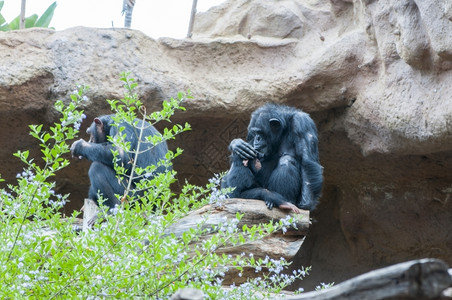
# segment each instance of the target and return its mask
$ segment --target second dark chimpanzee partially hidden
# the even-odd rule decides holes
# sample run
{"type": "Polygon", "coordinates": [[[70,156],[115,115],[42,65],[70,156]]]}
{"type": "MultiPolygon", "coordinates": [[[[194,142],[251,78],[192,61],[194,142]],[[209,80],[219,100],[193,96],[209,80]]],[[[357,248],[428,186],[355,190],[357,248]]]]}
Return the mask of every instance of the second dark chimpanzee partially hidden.
{"type": "Polygon", "coordinates": [[[264,200],[268,208],[278,207],[299,213],[299,209],[312,210],[316,207],[321,193],[323,182],[323,167],[319,164],[318,141],[318,136],[316,127],[309,115],[295,108],[276,104],[266,104],[252,113],[248,128],[247,141],[240,139],[234,139],[229,146],[231,153],[230,168],[222,183],[222,187],[231,187],[235,188],[230,196],[240,198],[264,200]]]}
{"type": "MultiPolygon", "coordinates": [[[[145,168],[150,165],[156,165],[160,160],[164,159],[168,149],[165,141],[153,146],[150,142],[146,142],[146,137],[161,134],[150,124],[145,122],[140,144],[139,139],[140,130],[143,124],[143,120],[135,119],[134,126],[125,122],[118,124],[118,126],[114,126],[113,114],[96,117],[87,132],[90,136],[89,143],[82,139],[73,143],[71,147],[71,152],[74,157],[85,158],[93,162],[92,163],[88,172],[91,186],[87,197],[98,202],[100,194],[105,200],[104,204],[111,209],[121,202],[115,195],[123,195],[127,182],[126,178],[121,181],[117,178],[114,168],[113,160],[114,156],[112,152],[116,147],[109,141],[108,137],[114,137],[118,134],[119,128],[124,127],[122,133],[126,136],[125,141],[130,143],[130,148],[127,152],[122,149],[118,149],[117,163],[125,168],[128,176],[130,174],[135,154],[138,150],[139,154],[135,165],[141,168],[145,168]]],[[[165,167],[161,166],[156,169],[156,173],[165,171],[165,167]]],[[[131,185],[132,185],[139,179],[135,178],[131,185]]]]}

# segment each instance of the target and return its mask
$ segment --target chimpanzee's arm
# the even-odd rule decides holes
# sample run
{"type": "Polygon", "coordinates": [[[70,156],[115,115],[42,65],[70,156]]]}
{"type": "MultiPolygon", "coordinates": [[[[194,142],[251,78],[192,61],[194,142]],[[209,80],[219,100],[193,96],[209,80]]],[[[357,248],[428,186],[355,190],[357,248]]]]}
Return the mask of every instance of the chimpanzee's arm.
{"type": "MultiPolygon", "coordinates": [[[[71,152],[73,157],[83,157],[93,162],[100,162],[104,164],[113,168],[113,154],[112,152],[113,146],[110,142],[100,143],[89,143],[82,139],[80,139],[72,144],[71,148],[71,152]]],[[[127,156],[123,151],[119,151],[119,158],[126,167],[127,161],[127,156]]]]}

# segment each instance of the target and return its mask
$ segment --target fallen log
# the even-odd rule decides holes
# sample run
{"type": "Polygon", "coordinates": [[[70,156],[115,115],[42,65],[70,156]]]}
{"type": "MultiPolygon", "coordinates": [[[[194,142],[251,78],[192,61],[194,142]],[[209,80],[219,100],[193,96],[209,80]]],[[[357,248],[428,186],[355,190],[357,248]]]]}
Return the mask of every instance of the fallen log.
{"type": "MultiPolygon", "coordinates": [[[[198,224],[203,224],[202,229],[211,229],[213,226],[221,224],[236,218],[237,213],[244,214],[237,226],[240,228],[245,224],[249,227],[263,223],[267,223],[271,221],[278,221],[287,217],[288,211],[275,208],[270,211],[262,200],[255,200],[231,198],[226,201],[223,206],[207,205],[191,213],[176,223],[165,230],[165,234],[174,233],[177,237],[191,228],[197,228],[198,224]]],[[[261,240],[248,243],[239,247],[223,248],[220,252],[228,254],[253,253],[255,257],[265,258],[265,256],[276,259],[283,257],[288,260],[292,259],[298,251],[309,228],[310,222],[309,215],[309,211],[302,210],[299,219],[296,223],[296,228],[288,227],[286,233],[276,232],[261,240]]],[[[208,237],[215,232],[205,235],[208,237]]]]}
{"type": "Polygon", "coordinates": [[[338,300],[367,300],[412,299],[434,299],[440,297],[443,291],[451,286],[452,280],[448,270],[448,267],[443,261],[435,259],[422,259],[397,264],[384,268],[372,271],[348,280],[325,290],[309,292],[295,296],[287,297],[283,299],[298,300],[329,300],[333,299],[338,300]]]}
{"type": "Polygon", "coordinates": [[[82,209],[83,211],[83,231],[86,231],[91,228],[91,224],[88,223],[97,215],[98,211],[99,210],[97,205],[96,202],[90,199],[85,199],[84,201],[84,205],[82,209]]]}
{"type": "MultiPolygon", "coordinates": [[[[173,233],[176,237],[180,237],[184,232],[192,228],[197,228],[198,224],[203,224],[202,229],[211,229],[213,226],[221,224],[236,218],[237,213],[244,214],[237,226],[240,228],[245,224],[249,227],[263,223],[267,223],[271,221],[278,221],[287,217],[290,213],[286,210],[281,210],[277,208],[269,210],[263,201],[259,200],[241,199],[232,198],[225,201],[223,206],[207,205],[191,213],[174,224],[165,230],[165,234],[173,233]]],[[[263,239],[245,244],[237,247],[222,248],[221,253],[231,254],[252,253],[258,258],[264,258],[267,256],[274,259],[278,259],[283,257],[287,260],[292,259],[298,251],[309,229],[310,224],[309,211],[301,210],[301,214],[298,215],[299,220],[295,223],[297,228],[289,227],[285,233],[279,231],[263,239]]],[[[92,219],[98,212],[98,206],[92,199],[85,199],[83,210],[83,230],[85,231],[89,229],[88,221],[92,219]]],[[[212,232],[204,237],[207,238],[215,232],[212,232]]]]}
{"type": "MultiPolygon", "coordinates": [[[[208,231],[215,226],[223,224],[236,218],[236,214],[239,213],[243,215],[236,227],[240,229],[245,223],[248,227],[272,221],[276,222],[287,217],[290,212],[276,208],[269,210],[263,201],[259,200],[241,199],[234,198],[226,200],[222,206],[208,205],[194,211],[171,226],[164,232],[168,234],[172,233],[179,237],[185,231],[191,228],[197,228],[199,224],[203,224],[202,228],[208,231]]],[[[302,210],[297,219],[296,228],[288,227],[285,233],[278,231],[260,240],[250,242],[237,246],[220,247],[215,253],[222,254],[239,255],[244,252],[246,255],[253,254],[254,258],[263,258],[268,257],[274,259],[278,259],[283,258],[289,261],[293,258],[300,248],[308,231],[310,223],[309,215],[309,211],[302,210]]],[[[224,279],[223,284],[228,285],[233,283],[238,284],[245,282],[247,278],[253,278],[263,275],[250,268],[245,268],[240,272],[234,269],[229,270],[224,279]],[[241,272],[241,276],[237,275],[241,272]]],[[[207,239],[216,232],[211,231],[202,237],[202,239],[207,239]]]]}

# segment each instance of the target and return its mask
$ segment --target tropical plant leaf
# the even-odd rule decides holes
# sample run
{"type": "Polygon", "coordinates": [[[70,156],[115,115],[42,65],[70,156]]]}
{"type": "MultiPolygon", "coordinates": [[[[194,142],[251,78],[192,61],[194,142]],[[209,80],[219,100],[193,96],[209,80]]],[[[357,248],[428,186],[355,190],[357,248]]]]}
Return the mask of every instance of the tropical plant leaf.
{"type": "Polygon", "coordinates": [[[34,14],[30,16],[25,19],[25,28],[38,27],[35,25],[37,18],[38,20],[38,15],[36,14],[34,14]]]}
{"type": "Polygon", "coordinates": [[[44,13],[36,22],[34,26],[37,27],[48,27],[53,17],[54,12],[57,4],[56,1],[50,5],[44,13]]]}
{"type": "Polygon", "coordinates": [[[9,24],[8,27],[10,28],[7,30],[15,30],[19,29],[20,17],[21,16],[18,16],[12,20],[9,24]]]}
{"type": "MultiPolygon", "coordinates": [[[[50,5],[41,17],[38,18],[38,14],[34,14],[26,18],[25,19],[25,28],[38,27],[48,27],[53,17],[54,11],[56,7],[56,1],[50,5]]],[[[10,23],[6,23],[5,18],[0,14],[0,31],[18,30],[20,26],[20,16],[18,16],[11,21],[10,23]]],[[[0,0],[0,12],[4,4],[4,0],[0,0]]]]}
{"type": "MultiPolygon", "coordinates": [[[[0,31],[7,31],[8,25],[6,22],[6,20],[1,13],[0,14],[0,31]]],[[[5,1],[1,0],[0,2],[0,13],[2,9],[3,8],[4,2],[5,1]]]]}

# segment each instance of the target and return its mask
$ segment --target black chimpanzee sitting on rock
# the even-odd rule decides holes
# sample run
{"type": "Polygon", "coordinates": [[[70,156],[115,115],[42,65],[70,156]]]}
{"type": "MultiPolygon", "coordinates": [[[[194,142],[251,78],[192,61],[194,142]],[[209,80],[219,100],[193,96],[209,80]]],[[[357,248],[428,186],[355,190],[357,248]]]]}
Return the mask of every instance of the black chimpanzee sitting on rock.
{"type": "Polygon", "coordinates": [[[263,200],[269,209],[277,207],[299,213],[299,209],[312,210],[316,207],[321,193],[323,181],[323,168],[319,162],[317,129],[309,115],[295,108],[276,104],[266,104],[252,113],[250,123],[248,127],[247,141],[240,139],[233,139],[229,146],[231,152],[230,169],[222,182],[222,188],[234,187],[231,197],[263,200]]]}
{"type": "MultiPolygon", "coordinates": [[[[93,200],[98,201],[100,194],[105,200],[104,205],[108,206],[110,210],[121,202],[115,195],[123,195],[127,181],[126,177],[120,182],[115,173],[113,160],[114,156],[112,150],[118,150],[117,163],[126,169],[126,174],[130,175],[133,161],[137,150],[139,154],[135,165],[141,168],[145,168],[150,165],[157,165],[160,160],[164,159],[168,149],[165,140],[154,146],[150,142],[146,142],[146,137],[152,136],[161,134],[150,124],[145,121],[140,144],[139,141],[140,130],[143,124],[143,120],[135,119],[134,126],[126,122],[121,122],[118,126],[114,126],[113,115],[104,115],[96,118],[86,132],[90,135],[89,143],[82,139],[73,143],[71,147],[72,157],[85,158],[92,161],[89,171],[90,186],[88,197],[93,200]],[[125,141],[130,143],[130,149],[125,151],[116,147],[109,141],[109,137],[115,137],[118,133],[120,127],[125,127],[121,134],[125,135],[125,141]]],[[[165,171],[165,166],[159,166],[156,171],[157,173],[165,171]]],[[[132,189],[138,179],[135,175],[132,184],[132,189]]]]}

